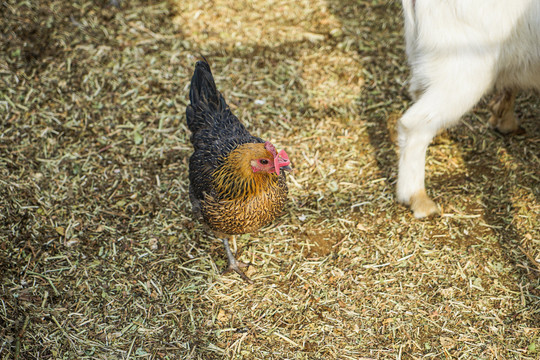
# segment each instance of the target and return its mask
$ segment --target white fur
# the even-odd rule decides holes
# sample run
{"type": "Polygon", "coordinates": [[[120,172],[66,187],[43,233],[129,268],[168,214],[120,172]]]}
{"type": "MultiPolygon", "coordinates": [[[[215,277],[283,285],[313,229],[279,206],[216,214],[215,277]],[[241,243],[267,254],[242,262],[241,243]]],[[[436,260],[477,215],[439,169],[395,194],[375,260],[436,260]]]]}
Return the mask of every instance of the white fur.
{"type": "MultiPolygon", "coordinates": [[[[485,94],[494,88],[506,89],[525,88],[540,89],[540,0],[402,0],[404,11],[406,48],[411,71],[410,92],[416,102],[407,110],[398,123],[398,135],[400,150],[399,173],[397,187],[398,200],[407,204],[415,203],[415,195],[424,192],[425,155],[432,138],[441,130],[457,123],[463,114],[470,110],[485,94]]],[[[422,211],[412,208],[418,218],[430,214],[422,211]]]]}

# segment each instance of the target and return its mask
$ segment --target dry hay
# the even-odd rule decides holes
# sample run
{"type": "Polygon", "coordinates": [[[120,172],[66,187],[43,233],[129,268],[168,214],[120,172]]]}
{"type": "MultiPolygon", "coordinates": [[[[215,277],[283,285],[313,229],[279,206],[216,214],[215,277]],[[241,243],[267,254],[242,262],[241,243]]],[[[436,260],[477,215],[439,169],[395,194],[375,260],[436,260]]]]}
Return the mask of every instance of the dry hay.
{"type": "Polygon", "coordinates": [[[108,1],[67,3],[62,1],[18,2],[11,0],[0,4],[3,15],[0,66],[0,107],[3,119],[0,135],[0,355],[2,359],[140,359],[373,359],[428,358],[537,359],[540,349],[540,280],[539,133],[534,118],[540,114],[538,96],[523,93],[517,101],[527,133],[504,138],[488,128],[484,103],[464,119],[464,124],[439,136],[429,149],[427,187],[444,209],[442,218],[415,221],[408,209],[395,203],[396,156],[393,125],[410,102],[405,92],[407,73],[401,34],[401,9],[397,1],[229,1],[124,2],[121,10],[109,7],[108,1]],[[190,150],[184,116],[189,78],[199,53],[210,59],[217,82],[234,111],[251,131],[287,150],[297,171],[289,178],[291,201],[284,218],[260,232],[237,240],[239,258],[254,264],[247,272],[256,282],[248,286],[235,275],[219,275],[227,262],[221,244],[191,219],[187,193],[187,160],[190,150]]]}

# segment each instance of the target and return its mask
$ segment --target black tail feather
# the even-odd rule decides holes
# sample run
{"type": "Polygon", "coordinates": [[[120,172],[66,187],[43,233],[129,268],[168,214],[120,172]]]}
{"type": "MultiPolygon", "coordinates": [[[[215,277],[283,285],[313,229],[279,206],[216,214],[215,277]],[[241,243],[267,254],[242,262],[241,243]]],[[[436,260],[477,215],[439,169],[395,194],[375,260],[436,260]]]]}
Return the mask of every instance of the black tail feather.
{"type": "Polygon", "coordinates": [[[194,134],[203,128],[210,126],[214,119],[213,115],[222,111],[226,105],[225,101],[217,89],[209,64],[204,60],[200,60],[196,64],[193,76],[191,80],[190,92],[189,95],[191,104],[186,108],[187,124],[189,129],[194,134]]]}
{"type": "Polygon", "coordinates": [[[191,81],[190,96],[191,105],[196,105],[199,101],[210,105],[219,106],[219,95],[209,65],[206,61],[197,61],[194,73],[191,81]]]}

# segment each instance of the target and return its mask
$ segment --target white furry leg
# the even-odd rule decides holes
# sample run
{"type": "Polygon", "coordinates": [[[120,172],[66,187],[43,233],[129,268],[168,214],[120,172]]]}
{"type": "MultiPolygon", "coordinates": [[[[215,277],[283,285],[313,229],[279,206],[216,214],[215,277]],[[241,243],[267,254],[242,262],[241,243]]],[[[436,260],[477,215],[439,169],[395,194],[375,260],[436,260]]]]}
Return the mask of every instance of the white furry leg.
{"type": "Polygon", "coordinates": [[[399,201],[409,205],[417,218],[429,216],[439,212],[437,205],[427,196],[424,183],[425,171],[425,159],[427,148],[436,134],[441,130],[458,122],[462,115],[467,111],[481,98],[487,87],[487,82],[471,82],[469,78],[460,73],[460,77],[438,79],[432,83],[413,106],[403,115],[398,124],[398,137],[400,149],[399,169],[397,185],[397,197],[399,201]]]}
{"type": "Polygon", "coordinates": [[[425,117],[418,113],[420,107],[415,104],[405,114],[400,120],[398,124],[398,136],[400,148],[399,171],[397,186],[397,197],[400,202],[410,205],[416,218],[428,216],[439,212],[437,205],[427,196],[424,188],[425,158],[426,152],[429,145],[436,132],[429,127],[426,121],[417,121],[425,117]]]}

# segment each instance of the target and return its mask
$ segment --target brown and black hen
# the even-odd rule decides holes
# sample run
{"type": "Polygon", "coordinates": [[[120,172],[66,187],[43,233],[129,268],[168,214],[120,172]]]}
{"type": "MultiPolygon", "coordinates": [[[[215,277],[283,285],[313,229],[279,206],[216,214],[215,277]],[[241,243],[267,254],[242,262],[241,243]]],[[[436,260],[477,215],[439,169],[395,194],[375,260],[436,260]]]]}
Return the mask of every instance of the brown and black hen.
{"type": "Polygon", "coordinates": [[[236,260],[229,246],[228,236],[253,232],[270,223],[281,214],[287,199],[288,189],[284,170],[290,170],[288,156],[284,150],[278,153],[272,144],[250,134],[231,111],[224,98],[217,89],[209,66],[206,61],[198,61],[191,81],[190,94],[190,103],[186,110],[187,124],[192,133],[191,140],[194,150],[189,162],[190,198],[195,216],[199,218],[222,239],[228,258],[228,271],[232,270],[236,272],[247,282],[252,282],[240,269],[244,264],[236,260]]]}

